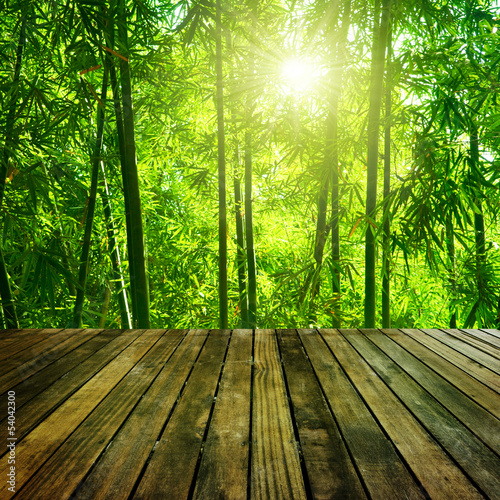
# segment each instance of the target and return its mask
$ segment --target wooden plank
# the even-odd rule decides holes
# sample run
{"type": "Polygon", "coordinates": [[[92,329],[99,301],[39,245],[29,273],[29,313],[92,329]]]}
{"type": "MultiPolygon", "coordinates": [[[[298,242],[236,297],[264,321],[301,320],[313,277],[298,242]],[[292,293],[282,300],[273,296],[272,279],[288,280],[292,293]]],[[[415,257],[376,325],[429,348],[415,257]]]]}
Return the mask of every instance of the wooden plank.
{"type": "Polygon", "coordinates": [[[327,329],[320,331],[345,372],[404,459],[420,482],[429,496],[434,500],[446,500],[458,498],[477,499],[484,497],[474,488],[470,481],[436,442],[432,436],[427,432],[387,386],[347,341],[336,331],[327,329]]]}
{"type": "Polygon", "coordinates": [[[343,441],[336,423],[324,398],[320,387],[310,364],[305,355],[296,331],[292,330],[278,330],[277,334],[279,345],[283,360],[283,365],[293,408],[293,414],[300,438],[300,443],[312,495],[316,499],[360,499],[367,498],[360,480],[343,441]]]}
{"type": "Polygon", "coordinates": [[[488,342],[483,337],[488,335],[478,330],[472,330],[464,331],[457,329],[448,329],[440,331],[446,334],[456,338],[497,359],[500,360],[500,350],[492,343],[488,342]]]}
{"type": "MultiPolygon", "coordinates": [[[[26,336],[23,332],[19,338],[13,339],[13,342],[8,342],[7,348],[0,350],[0,363],[14,357],[21,356],[20,364],[30,357],[23,355],[21,351],[26,351],[37,344],[50,338],[63,331],[62,329],[37,329],[32,331],[33,335],[26,336]]],[[[3,344],[3,338],[0,340],[3,344]]]]}
{"type": "Polygon", "coordinates": [[[487,344],[488,344],[497,348],[497,350],[500,349],[500,338],[493,335],[485,331],[476,329],[461,329],[461,333],[462,332],[476,339],[479,339],[487,344]]]}
{"type": "Polygon", "coordinates": [[[248,466],[249,468],[250,412],[251,403],[250,394],[251,384],[252,330],[234,330],[232,335],[213,414],[205,445],[194,492],[194,498],[209,500],[219,498],[229,500],[245,499],[247,495],[248,466]]]}
{"type": "Polygon", "coordinates": [[[306,499],[306,494],[297,445],[295,438],[287,397],[275,334],[274,330],[255,330],[253,389],[252,424],[251,475],[251,499],[306,499]]]}
{"type": "MultiPolygon", "coordinates": [[[[158,339],[160,332],[148,330],[123,351],[52,413],[23,439],[17,442],[16,449],[17,456],[22,457],[22,466],[16,469],[16,486],[19,490],[86,417],[106,396],[120,380],[124,377],[152,346],[158,339]]],[[[7,482],[0,482],[0,498],[10,498],[11,494],[7,489],[7,482]]],[[[5,478],[8,465],[5,459],[0,464],[0,474],[5,478]]]]}
{"type": "Polygon", "coordinates": [[[43,341],[36,344],[29,349],[24,350],[16,356],[10,357],[0,363],[2,367],[2,375],[0,375],[0,394],[6,391],[14,385],[26,379],[85,342],[97,335],[102,330],[92,330],[66,330],[43,341]]]}
{"type": "Polygon", "coordinates": [[[395,449],[371,414],[369,410],[319,334],[312,330],[299,330],[300,337],[320,383],[333,411],[343,436],[372,499],[376,500],[397,499],[422,499],[424,495],[399,457],[395,449]]]}
{"type": "Polygon", "coordinates": [[[85,342],[76,349],[73,350],[38,372],[36,376],[32,375],[9,389],[16,391],[16,408],[18,409],[61,377],[88,358],[120,334],[122,330],[106,330],[85,342]]]}
{"type": "Polygon", "coordinates": [[[80,488],[73,493],[73,499],[128,498],[132,491],[155,445],[184,385],[206,339],[209,330],[190,330],[166,364],[152,386],[151,386],[97,462],[80,488]]]}
{"type": "MultiPolygon", "coordinates": [[[[415,357],[382,333],[377,330],[363,330],[364,335],[396,363],[422,387],[426,390],[473,433],[498,454],[500,454],[500,420],[476,404],[467,396],[428,367],[415,357]]],[[[500,395],[495,398],[500,402],[500,395]]]]}
{"type": "Polygon", "coordinates": [[[142,479],[134,496],[136,498],[162,498],[183,499],[188,497],[200,452],[207,423],[214,398],[229,338],[229,330],[210,332],[208,339],[194,368],[187,385],[161,437],[158,441],[142,479]]]}
{"type": "Polygon", "coordinates": [[[435,329],[426,329],[425,332],[436,339],[480,364],[481,364],[497,374],[500,374],[500,361],[494,357],[475,347],[448,333],[435,329]]]}
{"type": "Polygon", "coordinates": [[[184,332],[178,330],[169,334],[164,334],[144,356],[116,386],[101,403],[56,451],[17,495],[17,498],[31,499],[35,496],[40,499],[69,498],[82,479],[109,442],[143,394],[155,379],[164,364],[183,337],[184,332]]]}
{"type": "Polygon", "coordinates": [[[486,386],[456,366],[416,340],[398,330],[388,329],[384,329],[383,332],[426,365],[437,373],[495,416],[500,419],[500,402],[499,395],[490,388],[486,386]]]}
{"type": "MultiPolygon", "coordinates": [[[[136,330],[130,330],[123,333],[89,358],[56,381],[16,411],[16,435],[19,440],[39,423],[51,412],[88,381],[100,370],[133,342],[144,331],[136,330]]],[[[0,429],[0,442],[7,438],[7,427],[3,425],[0,429]]],[[[35,377],[41,377],[40,371],[35,377]]]]}
{"type": "Polygon", "coordinates": [[[412,329],[401,329],[403,333],[410,336],[418,342],[432,350],[482,383],[498,393],[500,393],[500,377],[494,372],[480,364],[439,341],[427,334],[427,331],[412,329]]]}
{"type": "Polygon", "coordinates": [[[481,329],[482,331],[487,333],[492,336],[497,337],[495,338],[500,339],[500,330],[496,329],[481,329]]]}
{"type": "Polygon", "coordinates": [[[445,408],[363,335],[357,333],[347,332],[343,334],[356,349],[423,425],[485,493],[492,499],[500,490],[500,458],[486,446],[445,408]]]}

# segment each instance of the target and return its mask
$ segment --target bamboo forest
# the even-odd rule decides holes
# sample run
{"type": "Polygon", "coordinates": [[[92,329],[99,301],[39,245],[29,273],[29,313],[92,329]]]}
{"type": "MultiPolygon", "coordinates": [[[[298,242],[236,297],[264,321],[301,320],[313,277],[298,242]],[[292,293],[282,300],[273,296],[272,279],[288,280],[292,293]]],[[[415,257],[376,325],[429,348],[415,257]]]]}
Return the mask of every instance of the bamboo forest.
{"type": "Polygon", "coordinates": [[[2,0],[0,8],[0,205],[0,285],[3,328],[312,328],[316,327],[497,328],[500,308],[500,195],[500,4],[495,0],[51,0],[2,0]]]}

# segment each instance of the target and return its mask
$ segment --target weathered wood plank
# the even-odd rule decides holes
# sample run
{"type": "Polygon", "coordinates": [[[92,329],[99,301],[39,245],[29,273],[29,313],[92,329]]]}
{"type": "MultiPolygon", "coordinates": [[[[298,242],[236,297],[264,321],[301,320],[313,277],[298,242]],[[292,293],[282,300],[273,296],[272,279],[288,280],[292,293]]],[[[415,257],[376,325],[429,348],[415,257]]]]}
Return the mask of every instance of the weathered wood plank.
{"type": "MultiPolygon", "coordinates": [[[[141,335],[143,331],[131,330],[123,333],[82,363],[57,380],[43,391],[28,401],[16,411],[17,418],[16,431],[17,438],[21,439],[65,400],[87,382],[107,364],[109,363],[141,335]]],[[[3,425],[0,429],[0,440],[5,440],[7,435],[7,427],[3,425]]]]}
{"type": "Polygon", "coordinates": [[[486,336],[488,335],[478,330],[474,331],[474,330],[463,331],[458,329],[449,329],[447,330],[440,330],[445,334],[458,339],[487,354],[499,360],[500,360],[500,349],[491,342],[486,341],[481,335],[486,336]]]}
{"type": "Polygon", "coordinates": [[[193,498],[211,500],[215,499],[236,500],[245,499],[247,495],[247,486],[249,462],[250,416],[251,401],[250,396],[251,382],[252,330],[234,330],[232,335],[213,414],[210,427],[204,447],[203,455],[198,474],[193,498]]]}
{"type": "Polygon", "coordinates": [[[223,331],[211,331],[205,345],[169,422],[157,444],[141,481],[133,498],[163,498],[182,499],[187,498],[190,490],[206,427],[213,401],[228,342],[229,334],[228,329],[223,331]]]}
{"type": "Polygon", "coordinates": [[[477,380],[467,373],[416,340],[398,330],[386,329],[381,331],[442,377],[495,416],[500,419],[500,399],[497,393],[477,380]]]}
{"type": "Polygon", "coordinates": [[[312,330],[299,330],[300,337],[320,383],[330,404],[343,436],[362,476],[371,498],[375,500],[400,499],[419,499],[424,498],[423,493],[399,457],[395,449],[371,414],[369,410],[319,334],[312,330]]]}
{"type": "Polygon", "coordinates": [[[162,336],[113,389],[100,404],[56,451],[19,493],[16,497],[30,499],[35,496],[40,499],[69,498],[92,465],[110,441],[132,409],[159,373],[163,365],[182,338],[184,332],[177,331],[162,336]]]}
{"type": "Polygon", "coordinates": [[[151,386],[97,462],[82,486],[73,493],[74,498],[81,499],[128,498],[132,491],[153,449],[186,381],[191,383],[188,377],[208,335],[208,330],[190,330],[166,364],[152,386],[151,386]]]}
{"type": "Polygon", "coordinates": [[[497,338],[498,339],[500,339],[500,330],[496,329],[481,329],[482,331],[487,333],[488,334],[497,338]]]}
{"type": "Polygon", "coordinates": [[[275,334],[274,330],[255,330],[253,389],[252,428],[251,485],[251,499],[306,499],[305,485],[302,474],[298,450],[289,409],[275,334]]]}
{"type": "Polygon", "coordinates": [[[420,361],[382,333],[376,330],[364,330],[363,334],[403,370],[415,380],[419,385],[425,389],[473,433],[474,433],[496,453],[500,455],[500,421],[495,417],[472,401],[468,396],[464,394],[420,361]]]}
{"type": "MultiPolygon", "coordinates": [[[[35,330],[25,331],[23,330],[19,337],[10,337],[6,339],[6,344],[3,343],[5,339],[1,338],[2,345],[6,345],[6,349],[2,349],[0,353],[0,362],[2,362],[2,366],[4,366],[4,361],[17,356],[23,351],[27,350],[59,333],[63,332],[63,329],[33,329],[35,330]]],[[[24,361],[30,357],[20,358],[22,363],[24,361]]]]}
{"type": "Polygon", "coordinates": [[[468,335],[473,338],[478,339],[487,344],[494,346],[498,349],[500,349],[500,338],[493,335],[487,331],[476,329],[461,329],[461,333],[462,332],[468,335]]]}
{"type": "Polygon", "coordinates": [[[324,398],[315,375],[309,362],[306,357],[297,334],[294,330],[278,330],[277,335],[280,349],[283,359],[283,365],[292,403],[294,416],[300,438],[300,442],[312,494],[314,499],[361,499],[366,498],[365,492],[328,406],[324,398]]]}
{"type": "Polygon", "coordinates": [[[48,387],[57,380],[84,361],[119,335],[122,330],[106,330],[90,339],[44,368],[40,372],[36,372],[38,375],[33,374],[9,389],[16,391],[16,405],[17,409],[48,387]]]}
{"type": "Polygon", "coordinates": [[[32,346],[29,350],[24,350],[16,356],[10,357],[2,362],[3,373],[0,377],[0,394],[6,391],[14,385],[26,379],[44,368],[98,334],[102,330],[89,330],[73,331],[64,331],[32,346]]]}
{"type": "MultiPolygon", "coordinates": [[[[350,344],[336,331],[327,329],[320,331],[345,372],[405,460],[426,491],[433,500],[457,498],[478,499],[483,497],[474,487],[469,480],[436,442],[433,437],[427,432],[387,386],[350,344]]],[[[357,335],[362,335],[357,331],[353,331],[357,335]]],[[[343,334],[350,331],[342,330],[343,334]]]]}
{"type": "MultiPolygon", "coordinates": [[[[441,444],[463,469],[489,497],[493,498],[500,490],[500,458],[487,447],[444,407],[371,342],[365,336],[358,333],[346,332],[344,335],[347,339],[402,401],[432,435],[441,444]]],[[[436,383],[433,391],[440,391],[436,383]]]]}
{"type": "Polygon", "coordinates": [[[493,356],[479,349],[448,333],[435,329],[429,329],[424,332],[436,339],[480,364],[481,364],[497,374],[500,374],[500,361],[493,356]]]}
{"type": "MultiPolygon", "coordinates": [[[[23,466],[18,468],[16,478],[17,486],[19,490],[74,430],[105,397],[112,389],[134,366],[158,339],[160,332],[148,330],[98,373],[52,413],[40,423],[37,427],[21,440],[17,442],[16,451],[17,455],[22,457],[23,466]]],[[[11,494],[7,489],[7,483],[3,481],[0,485],[0,498],[10,498],[11,494]]],[[[5,478],[8,465],[6,461],[0,461],[0,474],[5,478]]]]}
{"type": "Polygon", "coordinates": [[[403,333],[412,337],[413,339],[427,347],[455,365],[482,383],[498,393],[500,393],[500,377],[494,372],[454,349],[444,344],[438,340],[427,334],[427,331],[411,329],[401,329],[403,333]]]}

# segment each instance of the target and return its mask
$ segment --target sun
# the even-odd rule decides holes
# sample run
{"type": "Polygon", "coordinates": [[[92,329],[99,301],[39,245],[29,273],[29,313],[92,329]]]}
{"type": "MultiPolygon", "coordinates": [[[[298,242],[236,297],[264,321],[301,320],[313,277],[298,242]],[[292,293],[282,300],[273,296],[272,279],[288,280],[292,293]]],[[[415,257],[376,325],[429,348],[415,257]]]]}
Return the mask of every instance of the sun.
{"type": "Polygon", "coordinates": [[[282,67],[281,74],[285,88],[289,91],[299,93],[304,92],[310,88],[314,79],[314,68],[311,62],[297,58],[292,58],[283,62],[282,67]]]}

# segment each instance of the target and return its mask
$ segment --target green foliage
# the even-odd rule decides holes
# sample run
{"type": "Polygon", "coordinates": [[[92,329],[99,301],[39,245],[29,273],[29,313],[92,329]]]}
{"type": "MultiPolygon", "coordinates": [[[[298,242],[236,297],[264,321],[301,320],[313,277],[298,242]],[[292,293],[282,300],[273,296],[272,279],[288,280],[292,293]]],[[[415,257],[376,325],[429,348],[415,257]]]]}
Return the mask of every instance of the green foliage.
{"type": "MultiPolygon", "coordinates": [[[[338,110],[340,260],[333,263],[328,237],[321,267],[315,268],[314,251],[318,197],[325,174],[324,162],[326,127],[332,83],[327,77],[335,63],[331,37],[341,25],[342,8],[336,13],[332,2],[271,0],[264,2],[222,2],[228,212],[228,304],[230,328],[240,325],[234,210],[233,175],[244,172],[245,133],[251,133],[253,148],[253,217],[257,273],[258,327],[331,326],[337,299],[332,295],[332,279],[340,273],[342,327],[360,327],[364,316],[364,233],[369,228],[379,243],[383,226],[381,196],[373,219],[365,216],[367,124],[373,4],[353,0],[344,75],[338,110]],[[292,56],[312,62],[315,78],[306,89],[291,88],[283,81],[282,64],[292,56]]],[[[392,98],[392,122],[391,265],[392,324],[396,327],[447,327],[454,312],[460,327],[492,327],[497,324],[500,289],[499,248],[500,107],[498,102],[500,23],[493,3],[485,0],[440,2],[419,1],[394,5],[393,31],[392,98]],[[481,216],[485,227],[485,251],[478,250],[476,217],[481,216]],[[477,130],[479,158],[475,158],[470,139],[477,130]]],[[[11,148],[1,215],[2,247],[21,327],[67,326],[71,320],[90,184],[92,150],[107,47],[103,8],[114,14],[117,2],[75,0],[71,2],[6,2],[0,21],[0,124],[6,123],[11,95],[18,93],[13,133],[15,148],[11,148]],[[13,82],[17,39],[23,14],[27,15],[27,38],[19,82],[13,82]]],[[[150,310],[152,327],[218,327],[217,141],[215,55],[215,1],[167,1],[128,2],[128,30],[138,167],[150,289],[150,310]]],[[[85,326],[98,327],[105,290],[114,279],[102,202],[97,201],[83,315],[85,326]]],[[[106,171],[123,276],[128,276],[125,210],[112,98],[108,95],[102,157],[106,171]]],[[[120,327],[120,309],[114,294],[106,318],[106,327],[120,327]]],[[[376,280],[381,283],[382,263],[376,255],[376,280]]],[[[113,57],[117,62],[122,49],[115,47],[113,57]]]]}

